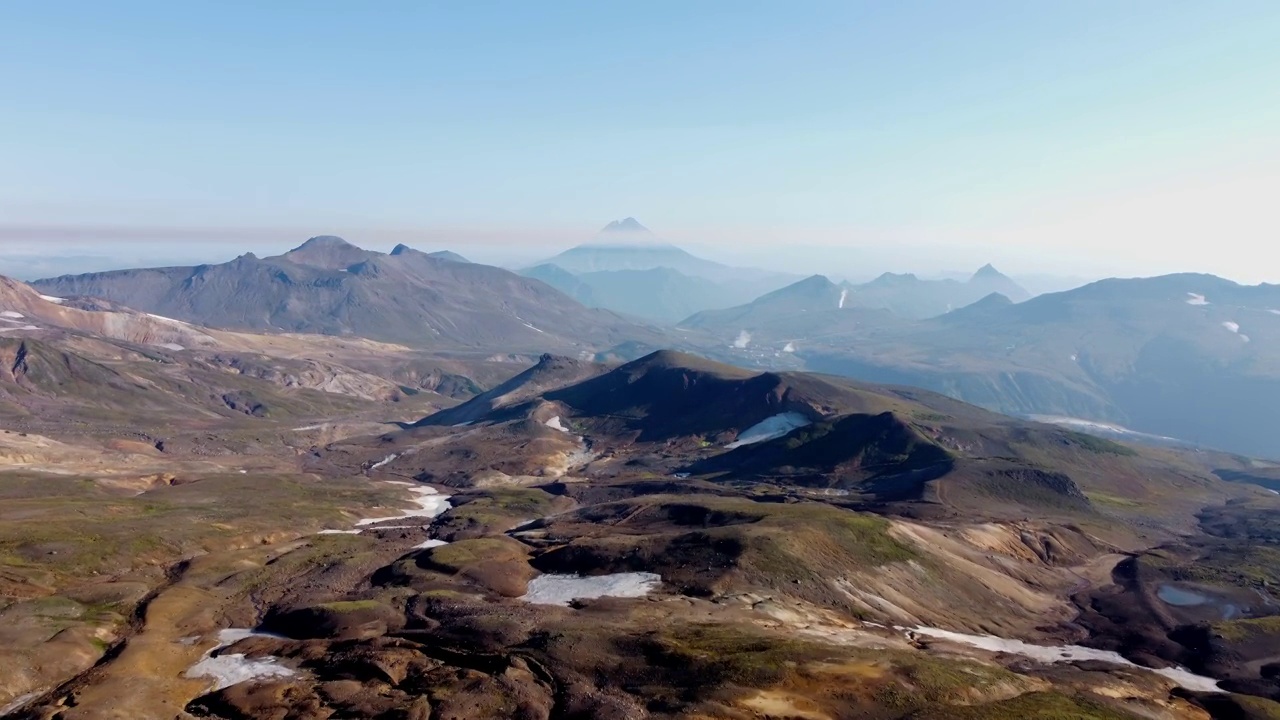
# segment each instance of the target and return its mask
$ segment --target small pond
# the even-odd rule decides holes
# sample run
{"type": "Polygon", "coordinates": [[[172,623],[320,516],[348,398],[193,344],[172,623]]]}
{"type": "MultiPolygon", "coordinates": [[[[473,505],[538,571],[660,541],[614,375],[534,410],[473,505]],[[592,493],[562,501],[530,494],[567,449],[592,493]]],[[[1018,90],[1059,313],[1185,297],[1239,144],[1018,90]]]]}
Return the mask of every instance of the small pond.
{"type": "Polygon", "coordinates": [[[1179,607],[1195,607],[1207,605],[1220,609],[1222,620],[1230,620],[1239,615],[1239,608],[1235,605],[1201,593],[1171,585],[1165,584],[1160,586],[1157,591],[1157,597],[1166,604],[1179,607]]]}

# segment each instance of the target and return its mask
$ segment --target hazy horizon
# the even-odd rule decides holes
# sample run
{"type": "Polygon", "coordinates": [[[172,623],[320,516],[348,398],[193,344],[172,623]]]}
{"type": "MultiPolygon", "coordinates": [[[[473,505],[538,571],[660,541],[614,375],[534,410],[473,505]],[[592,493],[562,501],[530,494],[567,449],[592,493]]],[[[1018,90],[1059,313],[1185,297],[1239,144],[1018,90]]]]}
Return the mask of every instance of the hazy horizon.
{"type": "MultiPolygon", "coordinates": [[[[599,227],[563,229],[544,233],[450,228],[432,231],[374,229],[352,231],[285,229],[244,229],[220,231],[156,228],[134,234],[134,230],[110,229],[104,239],[85,240],[75,228],[39,229],[31,234],[41,239],[28,244],[0,233],[0,274],[27,281],[51,276],[141,267],[222,263],[249,252],[261,257],[284,253],[314,236],[333,235],[366,249],[388,253],[399,243],[427,252],[450,250],[477,262],[518,270],[542,262],[569,248],[597,243],[599,227]]],[[[1243,277],[1169,262],[1164,257],[1150,264],[1147,271],[1087,262],[1046,265],[1029,256],[994,246],[981,249],[922,245],[866,246],[809,244],[790,242],[735,243],[729,238],[685,239],[655,234],[655,240],[678,247],[700,257],[733,266],[764,268],[799,276],[822,274],[838,280],[866,281],[885,273],[910,273],[926,279],[967,277],[986,263],[1027,284],[1034,293],[1059,291],[1105,278],[1147,277],[1186,272],[1215,274],[1244,285],[1270,281],[1266,270],[1243,277]]]]}
{"type": "Polygon", "coordinates": [[[384,250],[399,242],[429,250],[450,249],[482,262],[518,267],[588,240],[607,221],[633,215],[672,243],[721,262],[860,278],[888,271],[934,275],[992,264],[1009,274],[1090,278],[1206,271],[1244,283],[1279,282],[1280,215],[1272,209],[1280,178],[1280,4],[1246,1],[1231,6],[1143,1],[1130,3],[848,3],[604,6],[588,3],[432,6],[406,2],[364,7],[173,5],[144,2],[15,6],[5,10],[0,76],[8,90],[0,130],[0,268],[67,267],[222,261],[245,252],[278,253],[316,234],[338,234],[361,246],[384,250]]]}

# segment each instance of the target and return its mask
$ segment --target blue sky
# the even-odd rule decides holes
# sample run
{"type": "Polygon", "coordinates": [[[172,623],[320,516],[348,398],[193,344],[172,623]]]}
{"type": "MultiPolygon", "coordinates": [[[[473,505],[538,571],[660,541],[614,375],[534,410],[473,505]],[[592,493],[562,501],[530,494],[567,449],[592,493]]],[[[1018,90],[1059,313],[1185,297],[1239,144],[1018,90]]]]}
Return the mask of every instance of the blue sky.
{"type": "Polygon", "coordinates": [[[1260,263],[1263,242],[1280,239],[1274,201],[1280,182],[1280,3],[1269,1],[873,2],[378,2],[11,2],[0,9],[0,252],[98,254],[221,255],[293,245],[309,235],[335,231],[371,248],[402,241],[427,247],[450,246],[483,258],[530,256],[582,240],[608,220],[632,214],[671,239],[726,259],[848,266],[846,271],[939,270],[996,260],[1013,270],[1139,274],[1198,268],[1250,281],[1280,279],[1280,263],[1260,263]]]}

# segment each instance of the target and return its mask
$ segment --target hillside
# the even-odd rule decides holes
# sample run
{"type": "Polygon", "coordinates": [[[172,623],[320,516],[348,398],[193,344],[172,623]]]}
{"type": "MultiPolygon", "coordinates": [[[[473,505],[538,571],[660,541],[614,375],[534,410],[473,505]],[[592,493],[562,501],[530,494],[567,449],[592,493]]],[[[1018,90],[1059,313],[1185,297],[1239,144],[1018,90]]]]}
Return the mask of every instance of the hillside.
{"type": "Polygon", "coordinates": [[[837,284],[822,275],[814,275],[736,307],[699,312],[680,322],[677,328],[709,335],[719,341],[721,348],[705,350],[729,362],[767,368],[800,369],[804,353],[814,348],[881,328],[896,328],[907,322],[887,310],[856,307],[848,303],[850,292],[847,285],[837,284]]]}
{"type": "Polygon", "coordinates": [[[437,425],[454,426],[473,423],[486,417],[499,410],[528,400],[542,393],[603,372],[606,366],[569,358],[543,355],[535,365],[493,388],[476,395],[458,406],[441,411],[419,421],[417,425],[437,425]]]}
{"type": "MultiPolygon", "coordinates": [[[[870,501],[918,503],[922,512],[935,512],[936,485],[945,484],[951,508],[985,514],[1005,505],[1040,508],[1036,512],[1093,512],[1086,495],[1117,491],[1145,497],[1163,487],[1160,472],[1189,472],[1177,462],[1161,471],[1171,456],[1140,452],[1066,428],[1012,419],[926,391],[861,383],[833,376],[753,371],[678,352],[660,351],[612,369],[549,356],[511,381],[465,404],[425,418],[415,428],[381,438],[363,454],[353,445],[330,457],[336,462],[370,463],[388,452],[396,453],[387,470],[440,482],[479,482],[491,475],[512,478],[571,472],[613,474],[621,461],[666,475],[677,473],[720,478],[716,482],[775,482],[781,485],[835,488],[870,501]],[[530,451],[495,455],[491,448],[514,444],[530,451]],[[585,456],[573,436],[587,441],[591,452],[585,456]],[[1045,468],[1061,469],[1069,478],[1049,472],[1045,468]],[[443,443],[437,427],[451,438],[443,443]],[[1025,496],[1017,484],[1027,483],[1025,496]]],[[[1218,480],[1203,470],[1186,499],[1193,503],[1218,480]]],[[[1168,496],[1159,512],[1170,512],[1181,502],[1168,496]]]]}
{"type": "Polygon", "coordinates": [[[518,368],[512,362],[464,355],[442,356],[366,339],[294,334],[259,334],[213,329],[98,301],[42,295],[26,284],[0,277],[0,407],[8,419],[7,428],[39,432],[66,431],[108,438],[121,434],[170,439],[224,423],[233,426],[232,433],[262,433],[251,442],[261,446],[282,431],[292,441],[292,426],[313,426],[322,417],[329,437],[345,422],[378,426],[392,418],[414,419],[422,412],[452,405],[507,380],[518,368]]]}

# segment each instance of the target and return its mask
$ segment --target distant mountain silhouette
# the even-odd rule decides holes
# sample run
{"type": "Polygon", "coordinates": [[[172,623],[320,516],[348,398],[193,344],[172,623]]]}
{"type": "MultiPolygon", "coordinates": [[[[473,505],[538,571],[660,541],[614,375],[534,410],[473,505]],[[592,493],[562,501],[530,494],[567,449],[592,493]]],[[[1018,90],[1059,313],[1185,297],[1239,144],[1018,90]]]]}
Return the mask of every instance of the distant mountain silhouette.
{"type": "Polygon", "coordinates": [[[709,279],[689,276],[668,267],[659,267],[641,270],[617,270],[586,272],[576,275],[556,265],[548,263],[524,270],[521,274],[541,280],[588,306],[605,308],[617,312],[662,323],[674,323],[694,313],[707,309],[733,306],[752,298],[762,283],[718,283],[709,279]]]}
{"type": "Polygon", "coordinates": [[[659,238],[634,218],[627,218],[607,224],[591,242],[569,249],[521,273],[541,279],[586,303],[655,321],[674,322],[700,310],[727,307],[743,303],[795,280],[795,276],[754,268],[733,267],[696,256],[659,238]]]}
{"type": "Polygon", "coordinates": [[[539,280],[553,287],[588,307],[593,307],[597,306],[593,288],[579,277],[555,264],[545,263],[540,265],[520,271],[522,275],[539,280]]]}
{"type": "Polygon", "coordinates": [[[850,294],[846,301],[846,307],[885,309],[906,318],[920,319],[937,316],[971,304],[993,293],[999,293],[1014,302],[1024,302],[1032,295],[1010,278],[988,264],[977,271],[965,282],[951,279],[923,280],[912,274],[900,274],[886,273],[867,283],[859,285],[849,285],[850,294]]]}
{"type": "Polygon", "coordinates": [[[621,220],[612,221],[602,228],[597,237],[602,237],[624,235],[637,236],[635,235],[653,236],[652,232],[633,217],[628,217],[621,220]]]}

